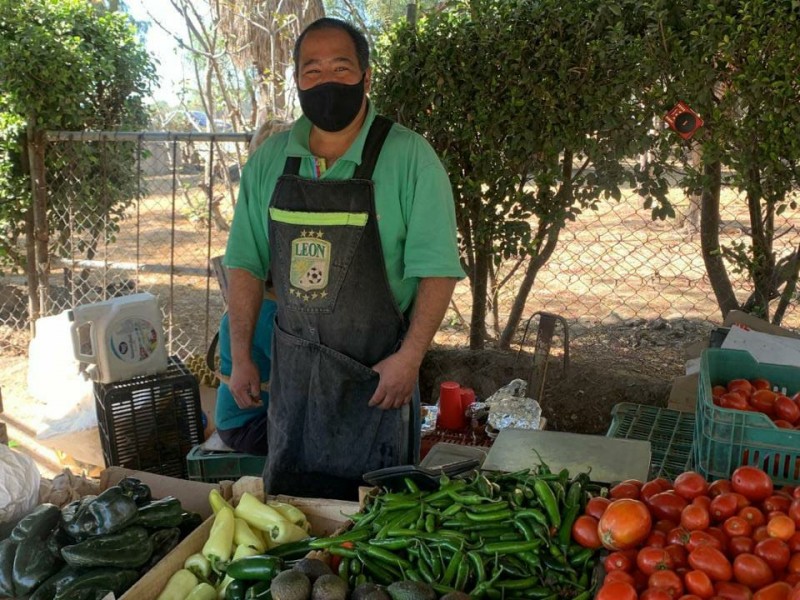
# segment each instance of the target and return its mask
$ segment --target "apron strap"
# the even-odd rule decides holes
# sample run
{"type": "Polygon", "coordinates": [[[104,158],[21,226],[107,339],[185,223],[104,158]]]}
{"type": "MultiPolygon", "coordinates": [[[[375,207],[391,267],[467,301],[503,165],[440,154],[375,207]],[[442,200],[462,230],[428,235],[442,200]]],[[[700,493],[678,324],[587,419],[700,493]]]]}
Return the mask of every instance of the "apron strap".
{"type": "Polygon", "coordinates": [[[385,140],[393,124],[391,120],[381,115],[377,115],[372,124],[363,148],[362,155],[362,163],[356,168],[353,179],[371,180],[374,168],[385,140]]]}
{"type": "Polygon", "coordinates": [[[288,156],[285,163],[283,174],[286,175],[299,175],[300,164],[301,162],[301,158],[297,156],[288,156]]]}

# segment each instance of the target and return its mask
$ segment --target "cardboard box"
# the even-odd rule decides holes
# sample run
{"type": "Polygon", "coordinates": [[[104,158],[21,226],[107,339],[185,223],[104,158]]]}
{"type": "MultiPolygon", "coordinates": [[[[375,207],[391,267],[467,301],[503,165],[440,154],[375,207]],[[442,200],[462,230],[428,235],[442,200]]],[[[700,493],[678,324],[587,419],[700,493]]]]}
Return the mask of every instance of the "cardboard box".
{"type": "Polygon", "coordinates": [[[743,325],[753,330],[778,336],[800,339],[800,334],[785,328],[770,323],[762,319],[738,310],[734,310],[729,312],[724,321],[724,326],[729,327],[735,324],[743,325]]]}
{"type": "Polygon", "coordinates": [[[679,377],[674,380],[670,393],[667,406],[670,409],[694,413],[696,409],[697,395],[699,380],[699,374],[695,374],[679,377]]]}
{"type": "MultiPolygon", "coordinates": [[[[209,517],[201,526],[186,538],[181,543],[123,595],[119,600],[155,600],[161,592],[172,575],[182,567],[187,557],[201,550],[207,539],[214,519],[209,517]]],[[[347,515],[359,512],[359,503],[334,500],[299,498],[282,496],[268,498],[293,504],[304,513],[311,525],[313,534],[319,536],[329,536],[348,522],[347,515]]]]}

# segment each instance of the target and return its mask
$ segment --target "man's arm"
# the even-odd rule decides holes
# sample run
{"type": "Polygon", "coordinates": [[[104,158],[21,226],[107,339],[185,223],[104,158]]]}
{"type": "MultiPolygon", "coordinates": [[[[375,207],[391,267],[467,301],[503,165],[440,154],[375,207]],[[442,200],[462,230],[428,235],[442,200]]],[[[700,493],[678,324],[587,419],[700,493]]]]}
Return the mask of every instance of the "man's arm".
{"type": "Polygon", "coordinates": [[[229,273],[229,304],[228,308],[231,338],[232,369],[229,386],[237,405],[242,409],[251,408],[260,404],[260,376],[258,368],[252,359],[252,341],[263,297],[264,283],[244,269],[230,268],[229,273]]]}
{"type": "Polygon", "coordinates": [[[383,409],[398,408],[409,402],[417,379],[422,361],[427,350],[444,317],[456,284],[456,278],[421,278],[409,330],[398,352],[388,357],[372,367],[381,376],[377,390],[369,402],[369,406],[378,406],[383,409]]]}

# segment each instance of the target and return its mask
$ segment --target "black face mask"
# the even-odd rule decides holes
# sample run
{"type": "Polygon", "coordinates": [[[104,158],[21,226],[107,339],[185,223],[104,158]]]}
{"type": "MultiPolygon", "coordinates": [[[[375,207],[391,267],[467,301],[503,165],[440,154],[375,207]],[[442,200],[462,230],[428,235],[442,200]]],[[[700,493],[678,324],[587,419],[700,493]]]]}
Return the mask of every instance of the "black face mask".
{"type": "Polygon", "coordinates": [[[298,95],[301,107],[306,117],[317,127],[328,132],[336,132],[340,131],[352,123],[361,108],[364,95],[365,79],[365,74],[357,84],[345,84],[337,82],[324,83],[305,90],[298,89],[298,95]]]}

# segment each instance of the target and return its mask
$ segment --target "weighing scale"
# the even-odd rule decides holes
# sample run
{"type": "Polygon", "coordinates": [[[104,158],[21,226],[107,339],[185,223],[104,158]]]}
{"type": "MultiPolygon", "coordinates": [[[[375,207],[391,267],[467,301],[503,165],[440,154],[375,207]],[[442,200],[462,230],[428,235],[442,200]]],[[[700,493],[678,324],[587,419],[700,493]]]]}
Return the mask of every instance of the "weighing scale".
{"type": "Polygon", "coordinates": [[[512,472],[525,469],[532,469],[543,462],[548,465],[551,471],[556,473],[566,468],[572,476],[582,472],[589,472],[592,481],[603,483],[613,483],[628,479],[648,480],[651,455],[650,441],[608,438],[603,436],[547,431],[506,429],[499,432],[482,466],[482,470],[512,472]]]}

